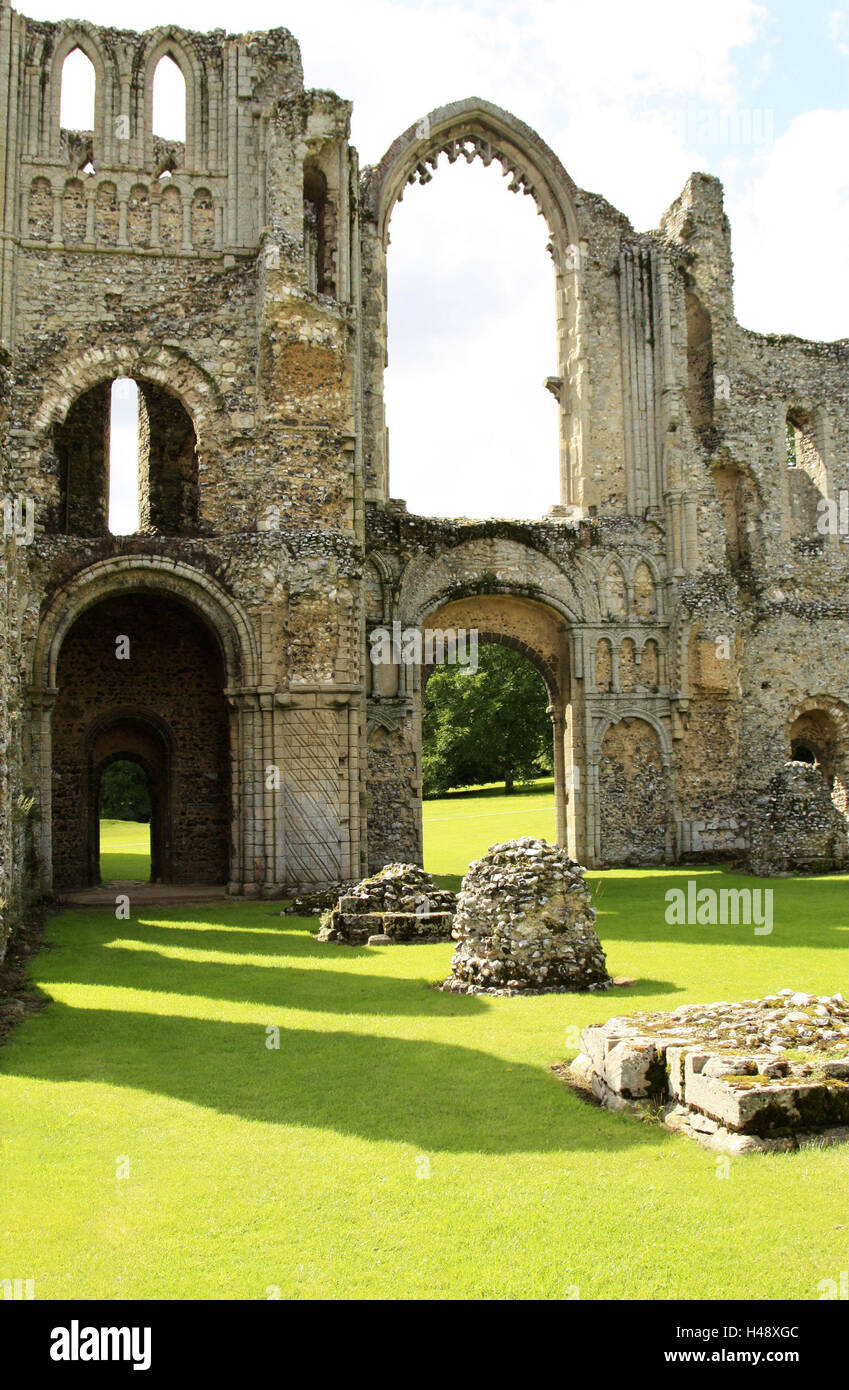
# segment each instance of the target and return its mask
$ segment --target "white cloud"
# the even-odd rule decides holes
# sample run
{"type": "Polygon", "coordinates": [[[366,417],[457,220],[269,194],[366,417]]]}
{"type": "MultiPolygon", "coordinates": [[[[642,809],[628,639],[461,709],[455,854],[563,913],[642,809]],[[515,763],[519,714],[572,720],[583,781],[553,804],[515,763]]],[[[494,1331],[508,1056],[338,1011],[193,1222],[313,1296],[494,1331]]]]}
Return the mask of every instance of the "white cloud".
{"type": "Polygon", "coordinates": [[[760,331],[789,332],[823,341],[846,336],[849,331],[849,160],[849,111],[813,111],[797,118],[764,156],[763,169],[743,195],[729,204],[736,273],[736,313],[741,322],[760,331]]]}

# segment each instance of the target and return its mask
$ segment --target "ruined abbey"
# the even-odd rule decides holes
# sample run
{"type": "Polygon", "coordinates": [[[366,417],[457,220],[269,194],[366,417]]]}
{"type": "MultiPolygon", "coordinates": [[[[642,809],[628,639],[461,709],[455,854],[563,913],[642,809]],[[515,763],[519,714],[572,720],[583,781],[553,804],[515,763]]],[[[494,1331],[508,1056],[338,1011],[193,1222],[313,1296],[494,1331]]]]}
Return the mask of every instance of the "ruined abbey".
{"type": "MultiPolygon", "coordinates": [[[[0,946],[29,900],[91,884],[98,877],[98,787],[105,768],[119,756],[141,763],[151,788],[153,877],[166,883],[226,884],[230,893],[275,897],[421,856],[420,708],[427,667],[368,661],[374,627],[465,628],[523,651],[542,673],[551,701],[558,841],[586,865],[737,859],[755,868],[834,867],[845,861],[849,727],[846,693],[849,554],[848,345],[752,333],[734,319],[730,233],[718,180],[694,173],[653,232],[639,232],[601,197],[577,188],[553,151],[519,119],[477,97],[431,111],[393,141],[379,165],[362,169],[349,140],[350,104],[328,91],[305,91],[298,43],[285,29],[235,36],[163,28],[144,33],[27,19],[2,2],[0,33],[0,491],[4,507],[0,607],[0,946]],[[559,409],[560,494],[539,521],[426,518],[393,499],[383,400],[388,222],[408,183],[430,181],[441,156],[498,163],[512,192],[534,199],[549,228],[557,329],[548,386],[559,409]],[[111,384],[126,377],[139,384],[139,532],[111,535],[107,512],[111,384]],[[179,65],[188,88],[185,143],[152,134],[152,74],[163,55],[179,65]],[[62,129],[59,96],[64,59],[79,48],[96,70],[94,130],[62,129]]],[[[792,194],[788,190],[787,275],[806,271],[792,232],[792,194]]]]}

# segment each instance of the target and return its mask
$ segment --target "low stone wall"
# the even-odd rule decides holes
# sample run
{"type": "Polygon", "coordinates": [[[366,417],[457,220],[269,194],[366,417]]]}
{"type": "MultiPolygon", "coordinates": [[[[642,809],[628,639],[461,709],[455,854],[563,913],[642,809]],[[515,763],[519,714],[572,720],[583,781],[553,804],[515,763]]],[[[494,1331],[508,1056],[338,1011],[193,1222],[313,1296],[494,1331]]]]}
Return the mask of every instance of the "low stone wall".
{"type": "Polygon", "coordinates": [[[758,876],[773,876],[800,873],[821,873],[845,869],[849,861],[849,825],[834,803],[826,779],[819,767],[807,763],[792,761],[785,764],[773,779],[766,794],[755,801],[750,818],[749,868],[758,876]]]}
{"type": "Polygon", "coordinates": [[[362,881],[338,899],[336,906],[322,917],[318,939],[323,942],[342,942],[352,945],[450,940],[457,895],[438,887],[434,878],[416,865],[392,864],[385,867],[375,875],[362,881]]]}
{"type": "Polygon", "coordinates": [[[582,1031],[580,1054],[566,1070],[568,1078],[586,1087],[608,1109],[639,1111],[653,1106],[666,1125],[713,1147],[737,1152],[773,1148],[794,1148],[805,1142],[832,1142],[849,1139],[849,1009],[842,995],[816,996],[788,989],[760,1000],[683,1006],[674,1012],[617,1017],[582,1031]]]}

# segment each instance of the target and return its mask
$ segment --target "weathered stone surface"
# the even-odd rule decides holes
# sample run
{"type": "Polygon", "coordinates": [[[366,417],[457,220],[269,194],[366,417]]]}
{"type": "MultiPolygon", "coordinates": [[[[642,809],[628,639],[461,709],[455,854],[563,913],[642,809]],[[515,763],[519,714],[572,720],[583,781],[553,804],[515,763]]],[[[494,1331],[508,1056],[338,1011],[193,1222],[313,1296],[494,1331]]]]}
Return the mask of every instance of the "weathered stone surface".
{"type": "Polygon", "coordinates": [[[456,899],[454,894],[438,887],[435,879],[417,865],[391,863],[374,875],[353,886],[340,897],[335,908],[323,916],[318,938],[322,941],[337,941],[360,945],[372,935],[384,937],[391,942],[443,940],[450,937],[456,899]]]}
{"type": "Polygon", "coordinates": [[[673,1012],[616,1017],[583,1030],[580,1053],[567,1070],[580,1085],[588,1085],[603,1107],[620,1110],[637,1108],[648,1100],[666,1105],[662,1115],[667,1126],[729,1151],[743,1152],[761,1148],[793,1148],[822,1134],[829,1143],[849,1124],[849,1010],[842,995],[816,996],[786,989],[760,1000],[681,1006],[673,1012]],[[790,1040],[775,1043],[778,1029],[790,1040]]]}
{"type": "Polygon", "coordinates": [[[351,888],[355,886],[353,882],[341,882],[316,892],[296,895],[282,910],[281,916],[289,915],[306,916],[320,916],[334,908],[338,902],[351,888]]]}
{"type": "Polygon", "coordinates": [[[753,872],[762,875],[778,875],[802,872],[821,873],[844,868],[849,862],[849,842],[846,819],[835,804],[827,783],[819,768],[806,762],[789,761],[775,776],[765,794],[756,799],[750,819],[750,864],[753,872]]]}
{"type": "Polygon", "coordinates": [[[685,862],[747,855],[756,869],[843,863],[838,818],[846,824],[849,760],[845,659],[849,550],[842,500],[849,489],[848,345],[749,332],[734,317],[730,231],[718,180],[693,173],[654,231],[639,233],[601,197],[577,189],[555,153],[517,118],[479,97],[453,103],[417,120],[366,170],[350,142],[350,103],[324,90],[305,90],[298,42],[284,29],[245,34],[167,32],[188,83],[186,140],[151,139],[153,70],[164,34],[32,19],[0,7],[0,122],[0,496],[4,505],[0,597],[0,950],[29,900],[94,874],[101,723],[132,707],[134,754],[154,726],[161,738],[156,770],[173,767],[154,830],[166,876],[226,877],[230,893],[283,898],[351,882],[387,861],[421,861],[421,710],[427,671],[399,660],[372,666],[365,641],[377,626],[477,630],[528,655],[551,695],[557,840],[585,864],[685,862]],[[558,413],[560,491],[547,515],[532,521],[414,517],[392,495],[382,381],[387,357],[387,251],[392,210],[409,181],[428,181],[442,154],[509,166],[510,186],[540,200],[555,268],[557,342],[549,383],[558,413]],[[143,673],[144,702],[116,685],[113,651],[79,646],[97,627],[96,607],[133,591],[147,605],[153,658],[170,660],[180,697],[143,673]],[[108,533],[106,440],[112,382],[131,378],[139,389],[139,530],[131,537],[108,533]],[[62,56],[80,43],[95,62],[98,89],[91,131],[60,128],[62,56]],[[811,762],[803,832],[792,844],[800,777],[771,788],[788,756],[811,762]],[[207,640],[221,653],[214,692],[209,661],[189,660],[207,640]]]}
{"type": "Polygon", "coordinates": [[[452,934],[456,942],[451,975],[443,987],[459,991],[582,990],[605,987],[611,983],[595,927],[595,913],[581,867],[557,846],[527,837],[492,846],[482,858],[472,863],[462,882],[452,934]]]}

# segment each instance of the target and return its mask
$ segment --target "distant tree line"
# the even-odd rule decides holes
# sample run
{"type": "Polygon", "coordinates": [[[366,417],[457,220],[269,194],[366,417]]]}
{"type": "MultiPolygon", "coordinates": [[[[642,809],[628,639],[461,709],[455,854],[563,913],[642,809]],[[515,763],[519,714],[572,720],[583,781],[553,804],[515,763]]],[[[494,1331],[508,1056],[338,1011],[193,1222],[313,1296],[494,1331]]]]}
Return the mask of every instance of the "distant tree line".
{"type": "Polygon", "coordinates": [[[149,791],[146,774],[140,765],[130,760],[120,760],[112,763],[106,768],[101,779],[100,798],[100,818],[105,819],[114,819],[136,821],[149,821],[151,812],[149,791]]]}

